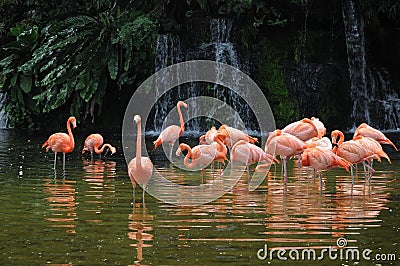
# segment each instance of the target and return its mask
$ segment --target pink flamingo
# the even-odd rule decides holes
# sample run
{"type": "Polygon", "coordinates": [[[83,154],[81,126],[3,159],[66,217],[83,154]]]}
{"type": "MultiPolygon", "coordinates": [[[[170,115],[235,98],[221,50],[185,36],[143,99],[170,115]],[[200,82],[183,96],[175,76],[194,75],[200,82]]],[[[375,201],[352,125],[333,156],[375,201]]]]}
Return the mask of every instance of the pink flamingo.
{"type": "Polygon", "coordinates": [[[240,130],[226,125],[222,125],[218,130],[216,134],[225,135],[224,143],[230,148],[237,142],[241,140],[242,140],[253,143],[258,142],[258,139],[250,136],[240,130]]]}
{"type": "Polygon", "coordinates": [[[282,132],[291,134],[292,135],[303,141],[306,141],[314,137],[316,137],[320,138],[321,134],[316,125],[312,120],[307,118],[303,118],[302,120],[294,122],[288,125],[284,128],[283,127],[282,132]]]}
{"type": "Polygon", "coordinates": [[[388,144],[392,145],[395,149],[397,152],[398,150],[395,144],[394,144],[380,131],[370,126],[365,123],[362,123],[356,130],[354,134],[353,139],[360,135],[372,138],[376,140],[380,143],[384,144],[388,144]]]}
{"type": "Polygon", "coordinates": [[[184,122],[181,110],[182,105],[183,107],[188,108],[187,104],[180,100],[177,104],[177,109],[179,117],[180,122],[180,126],[174,125],[169,126],[163,130],[157,139],[153,142],[154,146],[154,150],[155,149],[163,143],[167,143],[170,147],[170,156],[169,158],[171,161],[172,157],[172,148],[174,144],[179,138],[183,133],[185,129],[184,122]]]}
{"type": "Polygon", "coordinates": [[[116,153],[116,148],[107,143],[103,145],[103,137],[99,134],[90,134],[86,139],[84,143],[84,146],[82,150],[82,154],[86,153],[84,152],[86,151],[90,151],[91,155],[91,159],[93,160],[93,153],[99,154],[100,158],[102,153],[106,147],[110,150],[112,154],[116,153]]]}
{"type": "Polygon", "coordinates": [[[329,150],[323,149],[316,147],[312,148],[308,148],[301,153],[301,158],[302,166],[310,166],[317,170],[317,171],[321,171],[330,169],[334,167],[341,167],[346,169],[346,171],[349,171],[349,167],[353,164],[352,163],[337,155],[333,152],[329,150]]]}
{"type": "Polygon", "coordinates": [[[183,151],[187,150],[187,154],[184,159],[184,163],[185,167],[189,169],[193,169],[200,168],[202,173],[202,182],[204,179],[204,169],[215,160],[218,159],[224,160],[228,160],[225,155],[219,152],[215,145],[206,145],[202,144],[195,146],[192,148],[188,145],[184,143],[181,143],[178,148],[176,152],[176,156],[180,156],[183,151]],[[191,162],[188,161],[191,160],[191,162]]]}
{"type": "Polygon", "coordinates": [[[216,127],[214,126],[209,130],[207,131],[205,135],[202,135],[199,139],[199,143],[202,144],[210,144],[214,142],[214,137],[216,136],[217,132],[216,127]]]}
{"type": "MultiPolygon", "coordinates": [[[[367,150],[368,150],[372,157],[376,157],[377,156],[378,161],[380,161],[380,157],[386,158],[390,164],[392,162],[391,161],[388,155],[383,151],[382,147],[378,141],[374,139],[369,137],[365,137],[361,135],[359,135],[354,138],[354,142],[355,141],[359,143],[367,150]]],[[[370,180],[375,171],[372,167],[372,165],[373,159],[366,159],[369,164],[370,168],[367,169],[371,171],[368,171],[367,178],[368,182],[370,180]]],[[[364,170],[365,172],[365,168],[364,166],[364,170]]]]}
{"type": "Polygon", "coordinates": [[[65,170],[65,154],[73,151],[75,146],[74,138],[72,132],[71,127],[71,123],[74,129],[76,126],[76,118],[72,116],[67,120],[67,130],[68,134],[64,133],[56,133],[51,135],[46,142],[43,143],[42,148],[46,147],[46,153],[50,149],[54,152],[55,156],[54,161],[54,169],[56,169],[56,165],[57,155],[58,151],[63,153],[63,170],[65,170]]]}
{"type": "Polygon", "coordinates": [[[313,148],[306,148],[301,155],[301,162],[302,166],[309,166],[315,169],[318,173],[320,180],[320,187],[322,190],[322,171],[325,170],[330,169],[334,167],[340,167],[345,168],[347,172],[352,164],[346,160],[340,157],[330,150],[318,148],[317,146],[313,148]]]}
{"type": "Polygon", "coordinates": [[[319,138],[315,137],[311,139],[310,139],[305,142],[306,143],[308,148],[315,147],[317,147],[321,149],[328,150],[332,150],[333,148],[331,141],[330,142],[329,138],[325,137],[319,138]]]}
{"type": "Polygon", "coordinates": [[[246,169],[248,176],[248,182],[250,179],[249,166],[255,163],[264,161],[268,164],[264,164],[263,166],[269,165],[276,161],[272,155],[268,154],[259,147],[255,145],[244,140],[240,140],[234,144],[231,150],[231,155],[230,157],[232,162],[240,162],[246,164],[246,169]]]}
{"type": "MultiPolygon", "coordinates": [[[[372,171],[375,171],[370,166],[365,164],[365,161],[375,157],[375,158],[380,159],[379,156],[375,155],[370,151],[365,148],[361,143],[354,140],[344,141],[344,135],[340,130],[335,130],[331,132],[332,142],[334,146],[333,151],[334,153],[348,161],[353,164],[363,163],[364,169],[367,168],[372,171]]],[[[354,183],[353,169],[351,169],[352,182],[354,183]]]]}
{"type": "Polygon", "coordinates": [[[321,138],[326,135],[326,129],[324,125],[318,118],[312,117],[311,116],[311,120],[316,127],[318,132],[318,136],[316,137],[321,138]]]}
{"type": "Polygon", "coordinates": [[[287,170],[286,165],[288,158],[293,156],[300,155],[308,146],[301,140],[295,136],[288,133],[286,133],[278,129],[269,134],[265,147],[265,152],[272,155],[278,155],[281,157],[283,164],[284,177],[284,181],[287,182],[287,170]]]}
{"type": "Polygon", "coordinates": [[[141,152],[141,146],[142,148],[141,139],[142,134],[141,125],[141,117],[135,114],[134,119],[137,125],[137,134],[136,153],[136,157],[131,160],[128,165],[128,171],[130,179],[132,183],[133,189],[133,199],[135,199],[135,191],[136,183],[141,184],[143,189],[142,200],[144,206],[144,196],[145,190],[150,179],[153,171],[153,165],[149,157],[142,157],[141,152]]]}

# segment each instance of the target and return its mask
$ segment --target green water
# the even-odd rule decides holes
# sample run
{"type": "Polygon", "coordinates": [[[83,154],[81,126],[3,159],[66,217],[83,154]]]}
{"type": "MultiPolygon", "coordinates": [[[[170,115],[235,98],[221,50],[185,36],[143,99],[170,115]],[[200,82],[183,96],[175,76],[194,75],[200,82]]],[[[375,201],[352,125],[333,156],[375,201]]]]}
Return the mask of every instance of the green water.
{"type": "MultiPolygon", "coordinates": [[[[372,249],[371,260],[377,254],[394,254],[396,261],[331,259],[325,255],[322,265],[380,265],[399,263],[400,197],[399,173],[400,163],[396,158],[391,165],[386,162],[373,164],[377,170],[370,185],[365,184],[362,174],[358,173],[352,194],[350,177],[343,169],[335,169],[325,172],[322,184],[305,171],[299,172],[292,162],[289,166],[289,182],[284,186],[280,165],[272,167],[268,177],[256,191],[248,192],[246,178],[241,179],[234,188],[222,197],[208,204],[192,207],[179,207],[164,203],[146,194],[144,207],[142,203],[141,188],[136,189],[135,206],[132,200],[132,189],[121,147],[120,135],[110,133],[104,138],[119,148],[119,153],[107,159],[90,161],[90,156],[83,158],[80,153],[85,135],[76,135],[76,148],[72,154],[67,155],[66,170],[63,175],[61,159],[58,164],[56,174],[53,170],[53,152],[46,153],[40,146],[48,136],[32,132],[17,132],[10,130],[0,130],[0,216],[1,222],[0,265],[7,265],[151,265],[219,265],[223,264],[252,265],[266,264],[277,265],[320,265],[321,261],[281,261],[277,258],[260,260],[256,253],[267,244],[268,248],[302,249],[313,248],[318,252],[324,248],[335,247],[338,238],[345,237],[349,248],[372,249]]],[[[199,172],[184,172],[169,165],[160,151],[151,154],[154,165],[176,182],[195,185],[202,179],[199,172]]],[[[208,168],[205,179],[211,180],[213,172],[208,168]]]]}

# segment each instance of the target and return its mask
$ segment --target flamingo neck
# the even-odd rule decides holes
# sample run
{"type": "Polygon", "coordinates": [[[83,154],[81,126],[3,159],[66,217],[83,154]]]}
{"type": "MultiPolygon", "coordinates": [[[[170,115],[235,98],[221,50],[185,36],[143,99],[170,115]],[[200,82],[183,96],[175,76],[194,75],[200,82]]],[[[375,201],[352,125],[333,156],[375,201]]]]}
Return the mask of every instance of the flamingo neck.
{"type": "Polygon", "coordinates": [[[193,158],[191,164],[188,160],[192,158],[192,150],[189,145],[183,143],[179,145],[182,152],[185,150],[188,152],[184,159],[184,163],[185,167],[190,168],[188,169],[194,168],[193,158]]]}
{"type": "Polygon", "coordinates": [[[103,145],[99,150],[97,146],[95,147],[94,148],[95,152],[98,154],[104,153],[103,152],[106,147],[108,147],[111,151],[112,146],[109,144],[103,144],[103,145]]]}
{"type": "Polygon", "coordinates": [[[75,145],[74,138],[71,128],[71,123],[73,122],[69,119],[68,118],[67,125],[67,129],[70,140],[69,147],[70,150],[73,150],[75,145]]]}
{"type": "Polygon", "coordinates": [[[215,138],[215,140],[217,143],[216,147],[218,152],[221,154],[222,153],[226,154],[227,153],[227,149],[225,145],[223,143],[220,137],[216,137],[218,138],[215,138]]]}
{"type": "MultiPolygon", "coordinates": [[[[305,123],[306,123],[310,124],[317,133],[318,136],[319,134],[319,133],[318,129],[311,119],[307,118],[303,118],[301,121],[305,123]]],[[[319,136],[318,138],[320,138],[319,136]]]]}
{"type": "Polygon", "coordinates": [[[136,165],[137,169],[141,169],[141,150],[141,121],[138,121],[137,124],[137,136],[136,153],[136,165]]]}
{"type": "Polygon", "coordinates": [[[182,134],[185,129],[184,124],[184,122],[181,110],[181,105],[176,106],[178,107],[178,112],[180,124],[180,134],[182,134]]]}
{"type": "Polygon", "coordinates": [[[340,131],[338,132],[339,138],[339,140],[337,144],[338,144],[339,147],[344,141],[344,134],[340,131]]]}

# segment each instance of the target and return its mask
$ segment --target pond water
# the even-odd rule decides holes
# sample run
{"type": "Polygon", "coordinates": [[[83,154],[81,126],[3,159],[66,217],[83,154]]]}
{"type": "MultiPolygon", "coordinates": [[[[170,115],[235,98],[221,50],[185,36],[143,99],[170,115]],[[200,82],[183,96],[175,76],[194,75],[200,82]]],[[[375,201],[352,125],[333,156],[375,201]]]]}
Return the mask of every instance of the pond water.
{"type": "MultiPolygon", "coordinates": [[[[268,176],[256,190],[249,192],[247,185],[247,177],[240,180],[233,189],[220,198],[208,204],[191,207],[181,207],[165,203],[147,194],[143,206],[140,187],[136,189],[135,205],[132,199],[132,186],[127,173],[127,167],[121,151],[121,135],[109,133],[105,136],[105,140],[117,146],[119,152],[111,157],[90,161],[90,155],[82,157],[81,152],[85,135],[81,132],[76,135],[76,148],[72,154],[67,155],[66,172],[62,174],[62,160],[60,155],[56,173],[53,169],[53,152],[46,153],[40,146],[49,136],[31,132],[18,132],[11,130],[0,130],[0,216],[1,222],[0,265],[214,265],[229,264],[246,265],[267,264],[278,265],[321,264],[320,260],[300,260],[303,249],[314,249],[318,257],[324,248],[337,248],[337,240],[347,241],[347,249],[337,249],[337,258],[329,257],[327,252],[322,258],[325,265],[353,265],[396,264],[400,257],[400,215],[400,191],[399,178],[400,162],[393,153],[393,163],[373,163],[377,170],[370,184],[365,184],[363,175],[358,172],[352,192],[350,175],[342,169],[333,169],[324,173],[322,185],[306,171],[299,171],[293,162],[289,164],[289,182],[284,185],[280,165],[272,166],[268,176]],[[272,259],[268,256],[273,248],[285,248],[287,261],[281,261],[275,252],[272,259]],[[360,261],[354,260],[339,253],[351,249],[359,251],[360,261]],[[300,251],[299,261],[290,259],[288,254],[297,255],[293,250],[300,251]],[[364,259],[361,253],[367,249],[373,250],[367,256],[371,261],[364,259]],[[267,258],[260,260],[264,255],[266,245],[269,250],[267,258]],[[384,257],[390,261],[376,260],[376,255],[384,257]]],[[[169,165],[160,151],[150,154],[156,167],[176,181],[192,185],[199,185],[201,178],[200,172],[186,172],[169,165]]],[[[211,169],[207,169],[205,179],[213,179],[211,169]]]]}

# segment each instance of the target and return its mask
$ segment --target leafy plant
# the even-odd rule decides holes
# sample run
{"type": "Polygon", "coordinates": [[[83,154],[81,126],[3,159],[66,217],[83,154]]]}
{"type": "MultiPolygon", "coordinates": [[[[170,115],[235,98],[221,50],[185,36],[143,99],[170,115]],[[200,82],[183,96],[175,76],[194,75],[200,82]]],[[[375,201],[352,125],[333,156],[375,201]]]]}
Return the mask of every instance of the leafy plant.
{"type": "MultiPolygon", "coordinates": [[[[10,53],[0,64],[5,79],[3,90],[10,93],[11,97],[7,102],[8,109],[25,109],[26,116],[33,116],[39,112],[48,113],[68,104],[70,108],[70,112],[78,118],[95,117],[95,110],[100,111],[104,96],[108,87],[116,87],[117,83],[119,88],[132,84],[148,63],[148,59],[152,54],[151,48],[155,38],[156,27],[154,22],[144,14],[133,10],[127,10],[123,12],[114,7],[94,16],[81,14],[54,20],[43,27],[39,33],[37,25],[31,28],[25,25],[12,29],[10,33],[17,38],[6,46],[10,53]]],[[[19,125],[25,117],[21,119],[11,112],[11,124],[19,125]]]]}
{"type": "Polygon", "coordinates": [[[37,114],[39,110],[32,98],[34,94],[33,85],[33,81],[34,77],[31,72],[25,72],[19,69],[20,65],[27,61],[31,53],[35,49],[39,34],[37,26],[31,26],[26,24],[22,24],[10,29],[9,35],[15,37],[15,40],[8,43],[3,48],[7,53],[6,57],[0,61],[0,65],[4,82],[2,87],[2,91],[7,93],[8,95],[6,103],[4,107],[9,114],[12,114],[10,123],[13,125],[26,121],[31,121],[30,116],[37,114]]]}

